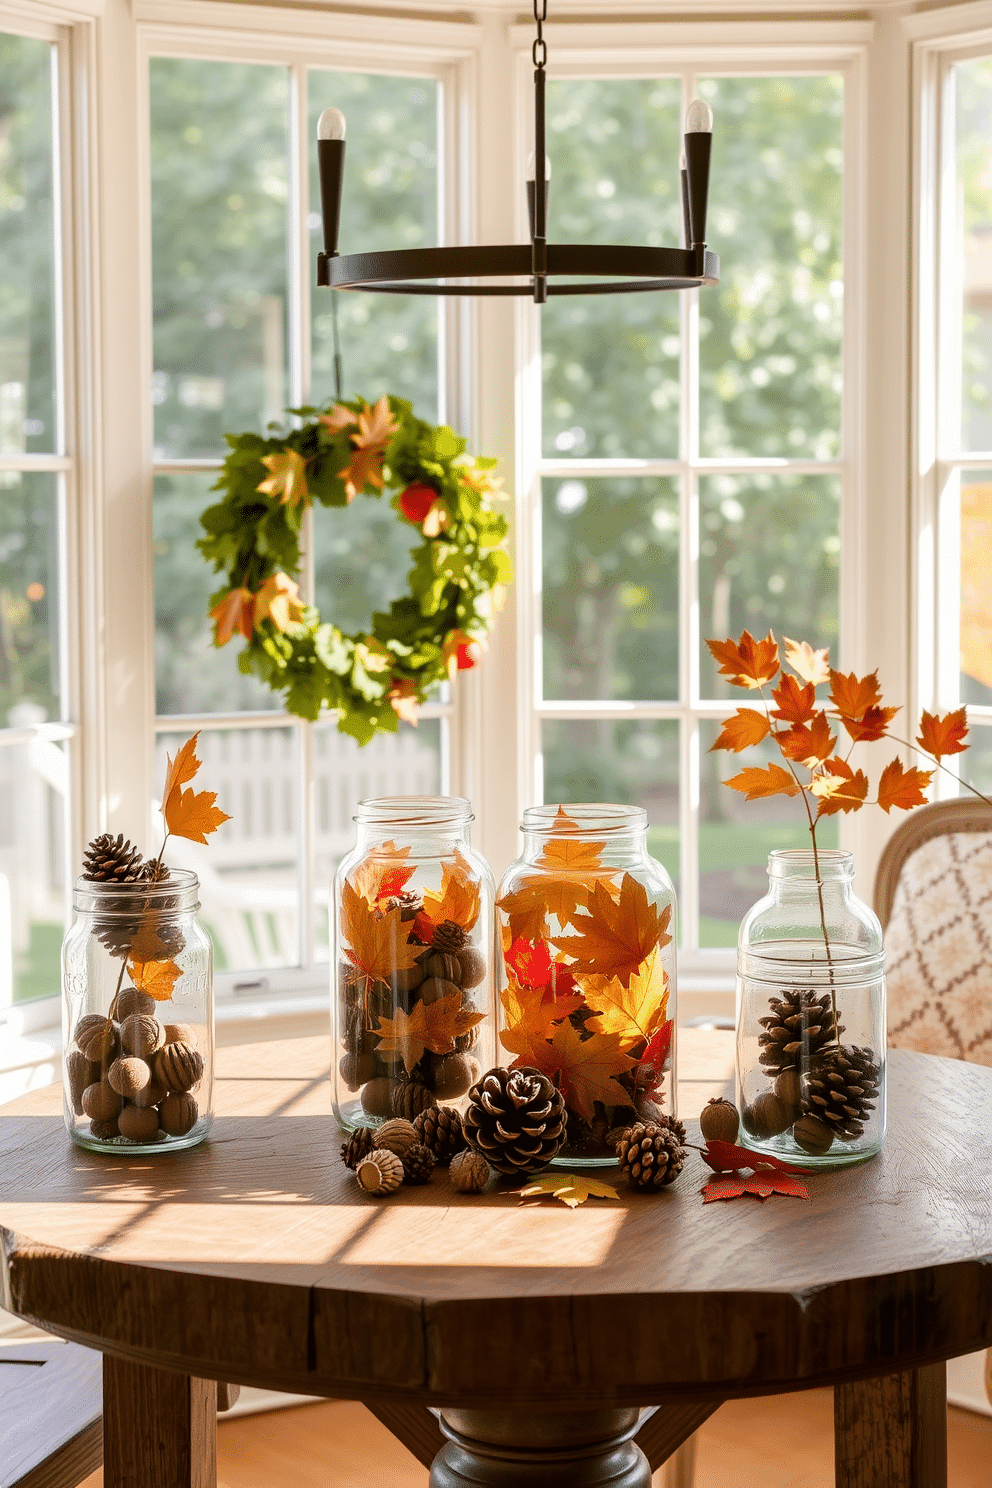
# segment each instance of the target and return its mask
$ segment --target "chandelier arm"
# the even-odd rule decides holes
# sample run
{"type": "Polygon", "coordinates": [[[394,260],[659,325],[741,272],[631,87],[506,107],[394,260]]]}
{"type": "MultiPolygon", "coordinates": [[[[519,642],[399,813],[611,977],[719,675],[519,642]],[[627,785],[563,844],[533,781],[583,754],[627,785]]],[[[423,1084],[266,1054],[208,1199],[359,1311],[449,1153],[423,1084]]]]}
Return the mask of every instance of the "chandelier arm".
{"type": "MultiPolygon", "coordinates": [[[[532,247],[522,244],[491,246],[466,245],[443,248],[409,249],[325,258],[328,274],[327,283],[337,289],[396,290],[397,283],[407,283],[411,292],[446,293],[530,293],[534,286],[487,286],[439,285],[417,291],[417,281],[510,278],[531,279],[532,247]]],[[[719,258],[710,250],[597,244],[552,244],[547,246],[547,275],[572,277],[603,276],[605,280],[635,279],[668,288],[687,288],[719,281],[719,258]]],[[[616,293],[630,291],[625,284],[594,284],[589,292],[616,293]]],[[[573,286],[551,285],[548,293],[575,293],[573,286]]]]}

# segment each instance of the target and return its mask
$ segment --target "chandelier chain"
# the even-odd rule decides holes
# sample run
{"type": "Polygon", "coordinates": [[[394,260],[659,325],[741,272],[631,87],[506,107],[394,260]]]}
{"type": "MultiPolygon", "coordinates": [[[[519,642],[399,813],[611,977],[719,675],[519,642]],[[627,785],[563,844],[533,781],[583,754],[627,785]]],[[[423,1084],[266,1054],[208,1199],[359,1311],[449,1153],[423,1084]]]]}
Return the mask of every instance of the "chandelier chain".
{"type": "Polygon", "coordinates": [[[547,0],[534,0],[533,7],[534,17],[537,29],[537,35],[532,46],[532,60],[536,69],[541,70],[546,66],[547,56],[547,44],[543,37],[542,25],[547,15],[547,0]]]}

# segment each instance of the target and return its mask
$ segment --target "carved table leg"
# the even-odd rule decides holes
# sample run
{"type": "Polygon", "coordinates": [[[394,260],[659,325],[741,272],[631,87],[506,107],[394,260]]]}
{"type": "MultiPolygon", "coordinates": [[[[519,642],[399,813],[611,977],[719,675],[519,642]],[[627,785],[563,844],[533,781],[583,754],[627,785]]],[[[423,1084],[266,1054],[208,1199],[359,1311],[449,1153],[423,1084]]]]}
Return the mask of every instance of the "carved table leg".
{"type": "Polygon", "coordinates": [[[836,1488],[947,1488],[946,1364],[942,1363],[835,1387],[835,1454],[836,1488]]]}
{"type": "Polygon", "coordinates": [[[441,1411],[441,1428],[449,1439],[437,1454],[431,1469],[430,1488],[651,1488],[651,1467],[633,1438],[640,1417],[637,1409],[545,1414],[450,1409],[441,1411]]]}
{"type": "Polygon", "coordinates": [[[217,1383],[104,1356],[103,1376],[104,1400],[104,1488],[216,1488],[216,1437],[217,1383]]]}

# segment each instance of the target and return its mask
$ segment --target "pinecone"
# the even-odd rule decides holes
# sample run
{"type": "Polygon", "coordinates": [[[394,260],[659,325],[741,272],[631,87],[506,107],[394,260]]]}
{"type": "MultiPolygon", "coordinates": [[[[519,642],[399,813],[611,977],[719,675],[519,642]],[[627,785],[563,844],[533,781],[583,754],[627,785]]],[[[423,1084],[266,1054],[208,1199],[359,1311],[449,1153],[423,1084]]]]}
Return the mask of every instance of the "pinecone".
{"type": "Polygon", "coordinates": [[[467,1147],[460,1113],[453,1108],[442,1106],[429,1107],[417,1116],[413,1123],[419,1139],[432,1153],[437,1163],[442,1166],[448,1166],[455,1155],[467,1147]]]}
{"type": "Polygon", "coordinates": [[[533,1172],[547,1165],[564,1143],[566,1134],[566,1107],[561,1093],[547,1076],[532,1067],[514,1069],[496,1068],[488,1072],[469,1092],[467,1109],[463,1118],[464,1136],[469,1145],[484,1156],[498,1172],[513,1175],[533,1172]]]}
{"type": "Polygon", "coordinates": [[[429,1183],[435,1167],[435,1160],[431,1151],[423,1143],[416,1143],[403,1155],[404,1182],[414,1186],[429,1183]]]}
{"type": "Polygon", "coordinates": [[[140,851],[120,834],[115,839],[107,832],[91,840],[85,851],[82,877],[91,882],[131,883],[139,881],[143,875],[144,866],[140,851]]]}
{"type": "Polygon", "coordinates": [[[162,917],[162,911],[168,908],[168,904],[156,903],[153,910],[146,897],[136,894],[118,896],[94,917],[94,934],[112,957],[125,958],[130,954],[133,942],[141,929],[153,928],[157,939],[154,943],[155,959],[172,959],[185,947],[185,939],[179,926],[162,917]]]}
{"type": "Polygon", "coordinates": [[[837,1025],[829,992],[819,996],[811,990],[784,990],[779,998],[770,998],[769,1005],[772,1015],[758,1020],[763,1030],[758,1039],[761,1050],[759,1061],[768,1075],[775,1076],[793,1067],[805,1067],[844,1030],[842,1025],[837,1025]]]}
{"type": "Polygon", "coordinates": [[[432,946],[436,952],[444,954],[454,954],[461,950],[466,942],[467,936],[463,928],[454,921],[448,920],[440,923],[435,929],[432,940],[432,946]]]}
{"type": "Polygon", "coordinates": [[[413,1081],[404,1081],[393,1090],[391,1097],[391,1108],[393,1115],[410,1121],[430,1107],[436,1105],[436,1099],[434,1093],[421,1083],[413,1081]]]}
{"type": "Polygon", "coordinates": [[[373,1133],[371,1128],[364,1126],[359,1126],[351,1134],[348,1139],[341,1144],[340,1153],[342,1160],[349,1169],[355,1170],[359,1162],[371,1152],[373,1147],[373,1133]]]}
{"type": "Polygon", "coordinates": [[[655,1190],[672,1183],[680,1173],[686,1157],[686,1150],[673,1131],[661,1126],[638,1123],[622,1133],[617,1145],[618,1164],[632,1187],[655,1190]]]}
{"type": "Polygon", "coordinates": [[[852,1141],[861,1137],[879,1092],[880,1068],[868,1047],[842,1046],[827,1050],[805,1074],[803,1082],[803,1114],[816,1116],[834,1130],[834,1135],[842,1140],[852,1141]]]}

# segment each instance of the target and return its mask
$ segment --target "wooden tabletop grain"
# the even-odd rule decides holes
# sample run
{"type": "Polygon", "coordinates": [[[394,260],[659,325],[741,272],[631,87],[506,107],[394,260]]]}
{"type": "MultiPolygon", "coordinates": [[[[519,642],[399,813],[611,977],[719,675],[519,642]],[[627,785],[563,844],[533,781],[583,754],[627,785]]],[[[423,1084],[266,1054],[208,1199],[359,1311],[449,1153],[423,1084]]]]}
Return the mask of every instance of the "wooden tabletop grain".
{"type": "MultiPolygon", "coordinates": [[[[889,1136],[881,1155],[864,1166],[809,1178],[810,1204],[784,1197],[703,1206],[699,1191],[709,1172],[694,1152],[677,1185],[653,1197],[621,1188],[619,1201],[589,1201],[574,1212],[552,1203],[521,1205],[504,1184],[472,1199],[455,1193],[445,1172],[384,1202],[364,1195],[338,1159],[339,1135],[330,1114],[326,1039],[305,1039],[219,1051],[216,1120],[210,1141],[191,1151],[158,1157],[114,1158],[77,1149],[64,1133],[56,1091],[40,1091],[0,1109],[0,1228],[5,1306],[60,1334],[124,1357],[198,1375],[320,1394],[448,1403],[655,1403],[663,1391],[723,1397],[806,1386],[946,1358],[992,1342],[992,1070],[894,1050],[889,1063],[889,1136]]],[[[689,1030],[680,1039],[680,1111],[687,1118],[730,1082],[733,1035],[689,1030]]]]}

